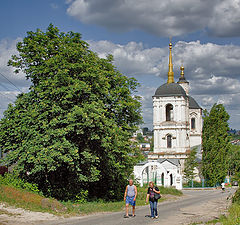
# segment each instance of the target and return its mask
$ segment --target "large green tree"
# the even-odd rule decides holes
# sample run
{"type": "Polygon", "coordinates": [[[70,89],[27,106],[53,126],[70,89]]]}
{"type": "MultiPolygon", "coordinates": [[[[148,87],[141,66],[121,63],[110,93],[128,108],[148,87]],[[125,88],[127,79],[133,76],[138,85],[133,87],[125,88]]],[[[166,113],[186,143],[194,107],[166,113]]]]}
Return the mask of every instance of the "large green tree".
{"type": "Polygon", "coordinates": [[[122,197],[121,192],[137,158],[135,150],[130,147],[130,138],[137,125],[142,121],[139,98],[135,94],[138,84],[136,80],[123,75],[112,65],[112,55],[105,59],[99,58],[94,52],[90,51],[87,43],[82,40],[79,33],[70,32],[66,33],[60,32],[58,28],[50,24],[45,33],[39,29],[35,32],[28,32],[23,41],[17,44],[18,55],[13,55],[8,64],[16,68],[16,73],[23,71],[32,84],[28,93],[20,94],[14,105],[9,105],[0,124],[0,146],[7,155],[4,162],[8,165],[15,165],[15,169],[19,176],[28,181],[38,184],[43,193],[63,200],[72,199],[84,190],[88,190],[89,196],[111,199],[122,197]]]}
{"type": "Polygon", "coordinates": [[[231,145],[231,150],[229,152],[229,175],[231,175],[238,179],[240,178],[240,146],[238,145],[231,145]]]}
{"type": "Polygon", "coordinates": [[[202,168],[202,172],[204,177],[207,181],[209,185],[214,185],[222,182],[227,174],[228,166],[228,154],[231,146],[230,145],[229,137],[228,133],[229,129],[228,121],[229,119],[229,115],[222,104],[214,104],[210,112],[204,111],[204,118],[202,139],[203,155],[202,168]]]}

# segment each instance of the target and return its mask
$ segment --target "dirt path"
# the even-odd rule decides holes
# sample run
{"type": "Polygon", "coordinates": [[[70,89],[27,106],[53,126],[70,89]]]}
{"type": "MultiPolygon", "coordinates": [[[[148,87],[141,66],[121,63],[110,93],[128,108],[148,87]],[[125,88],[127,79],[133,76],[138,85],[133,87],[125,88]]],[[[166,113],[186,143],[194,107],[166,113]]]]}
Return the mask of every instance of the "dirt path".
{"type": "Polygon", "coordinates": [[[4,204],[1,203],[0,206],[0,225],[35,225],[36,223],[40,223],[44,221],[49,221],[54,220],[61,219],[61,216],[60,218],[54,215],[48,213],[34,212],[26,210],[20,208],[8,207],[4,204]]]}
{"type": "Polygon", "coordinates": [[[228,189],[227,191],[223,192],[220,190],[204,191],[196,192],[194,195],[192,191],[185,191],[186,199],[186,205],[180,203],[180,207],[176,207],[176,212],[166,218],[153,223],[154,224],[185,225],[196,223],[203,224],[208,221],[213,220],[217,218],[221,215],[226,214],[228,208],[231,204],[231,195],[236,191],[233,189],[228,189]],[[195,194],[199,195],[197,199],[192,198],[195,194]],[[187,202],[189,202],[189,200],[193,202],[195,203],[189,205],[187,202]]]}

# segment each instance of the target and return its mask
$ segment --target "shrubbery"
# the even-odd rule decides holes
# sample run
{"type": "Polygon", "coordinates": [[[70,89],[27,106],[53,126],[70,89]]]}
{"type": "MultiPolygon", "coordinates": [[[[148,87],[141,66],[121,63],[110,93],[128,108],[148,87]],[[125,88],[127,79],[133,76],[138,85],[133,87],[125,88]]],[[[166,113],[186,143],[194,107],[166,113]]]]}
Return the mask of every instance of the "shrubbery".
{"type": "Polygon", "coordinates": [[[233,197],[232,202],[235,203],[240,204],[240,188],[238,188],[233,197]]]}
{"type": "Polygon", "coordinates": [[[0,176],[0,184],[1,184],[18,188],[26,190],[31,192],[40,194],[41,193],[38,188],[37,184],[33,184],[25,181],[24,180],[19,178],[15,175],[10,173],[5,173],[4,176],[0,176]]]}

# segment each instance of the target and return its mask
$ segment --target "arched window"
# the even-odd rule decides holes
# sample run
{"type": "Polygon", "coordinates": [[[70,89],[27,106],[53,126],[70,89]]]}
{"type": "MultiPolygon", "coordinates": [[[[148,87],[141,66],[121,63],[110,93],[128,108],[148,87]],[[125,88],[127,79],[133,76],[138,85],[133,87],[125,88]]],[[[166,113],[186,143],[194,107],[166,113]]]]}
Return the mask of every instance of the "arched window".
{"type": "Polygon", "coordinates": [[[167,135],[167,148],[172,148],[172,136],[171,135],[167,135]]]}
{"type": "Polygon", "coordinates": [[[169,104],[167,105],[166,106],[166,121],[173,121],[173,105],[169,104]]]}
{"type": "Polygon", "coordinates": [[[191,128],[192,130],[196,128],[196,125],[195,118],[191,118],[191,128]]]}

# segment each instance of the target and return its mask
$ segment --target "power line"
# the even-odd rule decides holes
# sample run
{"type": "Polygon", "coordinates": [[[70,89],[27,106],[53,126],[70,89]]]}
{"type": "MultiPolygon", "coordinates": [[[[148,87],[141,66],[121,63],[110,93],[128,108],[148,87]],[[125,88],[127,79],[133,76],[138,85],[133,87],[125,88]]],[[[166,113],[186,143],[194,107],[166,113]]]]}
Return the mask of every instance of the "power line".
{"type": "Polygon", "coordinates": [[[10,90],[4,85],[0,83],[0,87],[1,86],[7,90],[8,91],[10,90]]]}
{"type": "Polygon", "coordinates": [[[6,95],[4,95],[4,94],[0,92],[1,95],[7,98],[13,103],[13,100],[6,95]]]}
{"type": "Polygon", "coordinates": [[[10,83],[18,90],[21,92],[22,92],[16,85],[5,76],[0,72],[1,77],[2,76],[10,83]]]}

